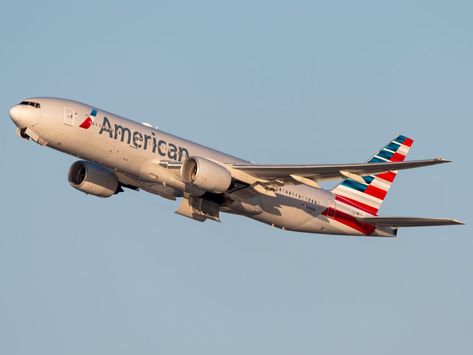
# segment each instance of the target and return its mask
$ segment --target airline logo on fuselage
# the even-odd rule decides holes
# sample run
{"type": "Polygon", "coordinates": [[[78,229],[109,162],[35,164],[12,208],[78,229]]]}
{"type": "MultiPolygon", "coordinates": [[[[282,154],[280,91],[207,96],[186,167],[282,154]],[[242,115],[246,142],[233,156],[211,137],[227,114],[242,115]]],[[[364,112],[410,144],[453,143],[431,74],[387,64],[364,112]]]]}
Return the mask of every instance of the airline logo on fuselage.
{"type": "Polygon", "coordinates": [[[80,128],[87,129],[92,125],[94,121],[97,114],[97,109],[93,108],[91,111],[91,112],[86,118],[79,126],[80,128]]]}
{"type": "Polygon", "coordinates": [[[157,137],[155,132],[151,130],[151,134],[143,133],[139,131],[134,131],[124,125],[116,124],[112,125],[109,119],[105,115],[99,133],[101,135],[105,133],[109,138],[126,143],[138,149],[141,149],[145,151],[150,151],[163,157],[166,157],[171,160],[180,161],[185,160],[189,155],[189,151],[185,148],[166,141],[157,137]]]}

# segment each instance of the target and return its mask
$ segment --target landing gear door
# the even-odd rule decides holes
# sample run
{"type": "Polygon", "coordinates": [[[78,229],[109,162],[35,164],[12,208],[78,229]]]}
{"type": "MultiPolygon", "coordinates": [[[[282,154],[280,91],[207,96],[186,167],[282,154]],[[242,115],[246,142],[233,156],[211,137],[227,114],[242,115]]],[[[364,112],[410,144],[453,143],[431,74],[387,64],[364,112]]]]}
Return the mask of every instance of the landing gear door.
{"type": "Polygon", "coordinates": [[[69,126],[73,126],[74,122],[74,112],[71,108],[65,107],[64,108],[64,124],[69,126]]]}

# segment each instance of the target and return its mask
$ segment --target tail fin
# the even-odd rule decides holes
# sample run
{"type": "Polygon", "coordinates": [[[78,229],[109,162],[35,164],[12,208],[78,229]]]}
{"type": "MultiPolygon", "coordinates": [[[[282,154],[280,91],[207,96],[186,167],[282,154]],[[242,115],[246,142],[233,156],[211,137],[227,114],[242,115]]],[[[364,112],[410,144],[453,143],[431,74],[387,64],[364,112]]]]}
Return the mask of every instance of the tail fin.
{"type": "MultiPolygon", "coordinates": [[[[364,184],[348,178],[331,190],[336,196],[337,203],[340,202],[372,215],[377,215],[378,211],[388,192],[397,174],[397,171],[390,171],[385,173],[363,177],[364,184]]],[[[403,135],[399,135],[372,157],[367,163],[386,162],[393,162],[404,161],[413,143],[413,140],[403,135]]]]}

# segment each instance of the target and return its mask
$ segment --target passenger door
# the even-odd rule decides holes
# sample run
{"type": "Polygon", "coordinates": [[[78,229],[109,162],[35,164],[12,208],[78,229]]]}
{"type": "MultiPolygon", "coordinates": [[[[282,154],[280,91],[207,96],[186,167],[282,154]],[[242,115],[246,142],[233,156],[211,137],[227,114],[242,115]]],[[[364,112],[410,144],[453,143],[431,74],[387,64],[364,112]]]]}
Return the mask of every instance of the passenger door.
{"type": "Polygon", "coordinates": [[[64,124],[66,125],[73,126],[74,122],[74,113],[73,109],[66,107],[64,107],[64,124]]]}

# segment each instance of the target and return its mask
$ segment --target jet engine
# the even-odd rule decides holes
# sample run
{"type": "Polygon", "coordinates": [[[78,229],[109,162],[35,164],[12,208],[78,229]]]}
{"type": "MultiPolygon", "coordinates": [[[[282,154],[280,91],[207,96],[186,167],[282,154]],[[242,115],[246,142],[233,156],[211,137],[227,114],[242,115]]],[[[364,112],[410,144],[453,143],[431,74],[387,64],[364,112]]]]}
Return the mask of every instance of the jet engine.
{"type": "Polygon", "coordinates": [[[97,164],[85,161],[77,161],[71,165],[68,175],[68,179],[71,186],[85,193],[100,197],[109,197],[118,192],[121,191],[118,178],[114,172],[109,169],[97,164]]]}
{"type": "Polygon", "coordinates": [[[184,162],[181,168],[181,176],[185,183],[191,183],[200,188],[206,191],[216,193],[223,193],[228,190],[232,182],[232,177],[230,172],[223,166],[210,160],[200,157],[189,157],[184,162]]]}

